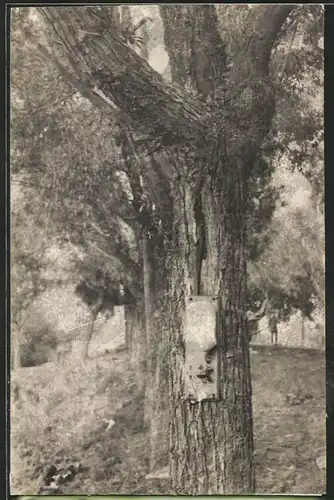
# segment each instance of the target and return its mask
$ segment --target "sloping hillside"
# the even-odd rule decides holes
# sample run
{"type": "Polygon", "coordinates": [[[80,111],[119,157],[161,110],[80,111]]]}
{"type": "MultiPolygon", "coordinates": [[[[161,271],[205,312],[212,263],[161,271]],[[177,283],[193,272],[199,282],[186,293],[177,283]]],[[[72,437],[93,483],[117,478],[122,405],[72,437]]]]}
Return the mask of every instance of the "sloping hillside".
{"type": "MultiPolygon", "coordinates": [[[[12,464],[11,469],[11,493],[25,495],[42,493],[42,485],[54,469],[63,470],[63,483],[58,485],[58,489],[48,494],[168,494],[168,481],[147,480],[147,430],[143,424],[141,408],[142,396],[136,389],[135,375],[129,371],[126,351],[92,358],[83,364],[69,360],[64,366],[48,363],[39,367],[21,369],[15,378],[22,388],[22,401],[12,407],[11,434],[12,464]]],[[[315,460],[325,454],[325,356],[320,351],[272,348],[262,346],[252,353],[253,392],[254,396],[254,423],[258,493],[322,494],[325,490],[325,471],[318,468],[315,460]]]]}

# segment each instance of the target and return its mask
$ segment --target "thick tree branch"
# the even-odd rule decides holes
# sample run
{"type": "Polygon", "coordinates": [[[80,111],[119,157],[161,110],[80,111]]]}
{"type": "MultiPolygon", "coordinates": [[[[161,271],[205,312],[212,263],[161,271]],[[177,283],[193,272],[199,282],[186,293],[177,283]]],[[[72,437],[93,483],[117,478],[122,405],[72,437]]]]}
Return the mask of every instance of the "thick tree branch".
{"type": "Polygon", "coordinates": [[[173,81],[184,86],[188,85],[194,88],[206,98],[214,89],[215,84],[219,83],[219,77],[226,72],[227,67],[225,46],[219,34],[216,10],[215,5],[161,5],[159,9],[164,25],[164,35],[165,47],[169,56],[173,81]]]}
{"type": "Polygon", "coordinates": [[[272,49],[275,41],[285,21],[295,6],[289,5],[279,4],[281,5],[261,5],[251,10],[245,25],[245,30],[243,35],[233,62],[234,69],[233,74],[239,77],[231,79],[241,81],[244,75],[248,77],[255,76],[267,76],[269,68],[269,63],[272,49]]]}
{"type": "MultiPolygon", "coordinates": [[[[102,92],[106,99],[116,104],[132,121],[137,130],[144,130],[148,137],[156,140],[163,146],[187,143],[202,147],[223,131],[212,126],[212,109],[181,91],[177,86],[164,82],[159,74],[152,70],[148,63],[129,47],[118,27],[102,19],[101,10],[96,7],[47,7],[47,16],[43,16],[47,22],[57,26],[57,30],[73,49],[73,53],[87,69],[80,68],[87,73],[90,85],[95,84],[98,90],[102,92]]],[[[294,6],[288,5],[270,5],[253,8],[246,25],[244,38],[239,51],[235,56],[230,80],[234,88],[248,80],[255,80],[240,101],[240,108],[244,115],[253,115],[254,108],[258,109],[258,103],[254,96],[269,92],[266,99],[271,110],[273,98],[270,94],[271,90],[263,79],[268,73],[268,65],[272,47],[282,25],[294,6]]],[[[205,26],[213,26],[213,10],[205,10],[197,35],[208,41],[208,36],[204,38],[205,26]]],[[[63,45],[64,53],[70,65],[73,60],[72,54],[63,45]]],[[[211,40],[205,49],[205,54],[216,57],[217,53],[211,53],[211,40]]],[[[197,27],[200,20],[194,20],[196,10],[193,6],[192,20],[197,27]]],[[[223,71],[224,63],[219,68],[218,74],[223,71]]],[[[44,9],[39,9],[43,15],[44,9]]]]}
{"type": "Polygon", "coordinates": [[[211,132],[207,124],[207,116],[205,107],[171,85],[163,81],[162,77],[157,73],[133,50],[129,47],[121,32],[114,25],[106,26],[96,14],[96,7],[50,7],[38,9],[47,23],[57,26],[57,32],[62,32],[62,38],[67,40],[67,46],[74,47],[71,54],[63,44],[64,54],[68,61],[73,54],[80,54],[80,62],[84,61],[87,73],[97,86],[111,100],[133,119],[137,129],[145,130],[151,137],[160,138],[163,143],[180,143],[184,140],[200,140],[205,136],[210,136],[211,132]]]}

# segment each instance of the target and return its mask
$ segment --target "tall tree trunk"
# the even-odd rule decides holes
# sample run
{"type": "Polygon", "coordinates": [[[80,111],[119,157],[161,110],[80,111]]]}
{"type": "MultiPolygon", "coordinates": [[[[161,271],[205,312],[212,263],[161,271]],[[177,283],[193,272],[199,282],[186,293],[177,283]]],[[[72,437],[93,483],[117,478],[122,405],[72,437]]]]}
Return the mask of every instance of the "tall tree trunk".
{"type": "MultiPolygon", "coordinates": [[[[168,449],[169,445],[168,432],[169,419],[168,410],[168,346],[169,312],[168,301],[169,288],[167,258],[170,251],[172,202],[170,195],[169,183],[156,173],[155,181],[158,187],[161,183],[165,186],[158,188],[159,197],[156,201],[156,206],[151,215],[151,223],[148,227],[144,242],[144,260],[147,344],[147,363],[145,408],[146,420],[150,428],[150,447],[149,468],[151,472],[167,464],[168,458],[168,449]]],[[[153,158],[151,163],[155,165],[153,158]]]]}
{"type": "Polygon", "coordinates": [[[152,418],[152,409],[154,394],[154,387],[150,378],[152,374],[152,367],[151,352],[155,345],[156,339],[154,339],[155,332],[153,325],[153,315],[155,303],[155,279],[156,271],[154,251],[154,242],[149,234],[144,233],[143,238],[143,256],[144,278],[145,311],[146,343],[146,371],[145,375],[146,379],[145,400],[145,409],[144,414],[146,423],[150,422],[152,418]]]}
{"type": "Polygon", "coordinates": [[[91,317],[88,325],[87,332],[84,344],[83,351],[83,360],[89,359],[88,358],[89,346],[93,335],[95,323],[98,315],[101,310],[102,306],[102,299],[100,299],[93,307],[92,305],[91,313],[91,317]]]}
{"type": "Polygon", "coordinates": [[[171,410],[171,464],[172,490],[174,494],[234,494],[254,492],[255,482],[253,451],[251,390],[249,348],[246,315],[245,207],[245,182],[236,164],[224,167],[224,174],[212,183],[208,181],[205,186],[206,193],[206,212],[210,217],[206,227],[209,244],[215,247],[211,250],[210,273],[211,286],[206,282],[206,293],[212,296],[219,295],[222,302],[222,310],[219,319],[218,332],[222,349],[219,356],[221,379],[218,383],[216,398],[212,400],[195,401],[185,392],[186,378],[184,373],[185,349],[183,326],[186,258],[184,217],[179,193],[175,189],[176,210],[174,224],[174,255],[179,255],[174,260],[173,296],[171,317],[175,321],[170,331],[170,342],[172,351],[171,382],[172,399],[171,410]]]}
{"type": "Polygon", "coordinates": [[[304,347],[305,345],[305,316],[303,312],[301,312],[301,346],[304,347]]]}
{"type": "Polygon", "coordinates": [[[127,349],[130,353],[131,356],[132,344],[132,340],[133,330],[131,327],[131,322],[129,316],[129,306],[125,304],[124,309],[124,316],[125,336],[125,344],[127,349]]]}
{"type": "Polygon", "coordinates": [[[146,405],[150,428],[150,448],[149,467],[150,471],[156,470],[164,466],[168,460],[169,438],[168,432],[169,418],[168,411],[169,407],[168,402],[169,397],[168,382],[168,342],[169,320],[168,293],[168,271],[166,267],[166,251],[160,238],[160,246],[158,240],[155,248],[154,257],[156,266],[155,271],[155,293],[150,308],[151,312],[150,331],[151,337],[149,341],[148,351],[147,394],[146,405]]]}
{"type": "Polygon", "coordinates": [[[125,317],[125,326],[126,336],[130,342],[130,366],[135,371],[137,383],[140,390],[143,390],[145,385],[146,361],[146,340],[145,317],[145,307],[143,297],[142,299],[138,299],[136,304],[132,304],[126,305],[124,313],[125,317]]]}

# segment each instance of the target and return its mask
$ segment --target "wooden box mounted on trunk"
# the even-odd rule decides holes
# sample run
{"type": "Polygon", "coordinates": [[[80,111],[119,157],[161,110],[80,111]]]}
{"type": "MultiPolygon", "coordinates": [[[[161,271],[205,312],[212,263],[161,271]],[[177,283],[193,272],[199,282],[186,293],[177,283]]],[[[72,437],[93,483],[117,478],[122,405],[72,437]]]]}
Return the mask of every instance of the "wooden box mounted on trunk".
{"type": "Polygon", "coordinates": [[[221,300],[211,296],[186,297],[183,336],[183,346],[184,356],[175,354],[174,363],[171,367],[172,398],[170,428],[171,443],[170,454],[170,469],[171,487],[173,494],[203,495],[249,493],[254,490],[253,443],[252,428],[249,424],[252,420],[250,387],[242,369],[243,364],[248,367],[247,345],[245,349],[245,360],[241,359],[241,351],[235,335],[239,326],[237,322],[232,326],[228,321],[231,317],[231,309],[223,310],[221,300]],[[235,369],[237,376],[231,379],[235,369]]]}
{"type": "Polygon", "coordinates": [[[185,381],[186,393],[192,398],[199,401],[216,397],[217,389],[217,367],[213,364],[211,359],[208,354],[213,347],[217,344],[216,334],[217,301],[214,297],[206,296],[193,296],[186,299],[185,332],[184,338],[185,344],[185,381]]]}

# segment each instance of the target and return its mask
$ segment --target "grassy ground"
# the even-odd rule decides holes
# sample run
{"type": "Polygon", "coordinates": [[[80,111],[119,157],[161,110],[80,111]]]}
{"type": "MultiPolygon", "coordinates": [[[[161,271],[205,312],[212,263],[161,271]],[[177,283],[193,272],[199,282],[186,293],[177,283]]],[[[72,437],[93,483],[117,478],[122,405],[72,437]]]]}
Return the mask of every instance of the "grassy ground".
{"type": "MultiPolygon", "coordinates": [[[[62,485],[56,494],[168,494],[168,483],[164,481],[148,481],[145,477],[147,470],[147,430],[143,427],[141,414],[142,400],[136,389],[134,374],[129,372],[126,353],[122,352],[115,357],[111,354],[94,358],[83,364],[70,364],[61,367],[50,362],[39,367],[22,369],[14,376],[23,389],[23,403],[12,406],[11,427],[11,494],[28,495],[41,493],[40,486],[47,467],[61,463],[63,467],[75,464],[79,472],[73,475],[72,481],[62,485]],[[110,428],[111,419],[116,423],[110,428]]],[[[325,454],[325,363],[324,354],[316,351],[273,349],[266,347],[256,347],[256,352],[252,354],[253,396],[257,483],[257,493],[320,494],[325,491],[325,471],[317,468],[316,461],[317,457],[325,454]]]]}

